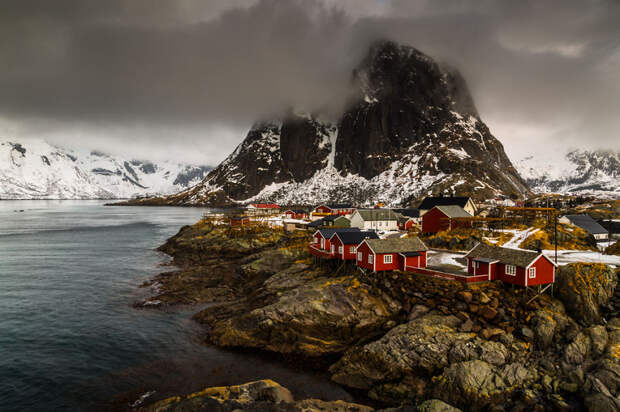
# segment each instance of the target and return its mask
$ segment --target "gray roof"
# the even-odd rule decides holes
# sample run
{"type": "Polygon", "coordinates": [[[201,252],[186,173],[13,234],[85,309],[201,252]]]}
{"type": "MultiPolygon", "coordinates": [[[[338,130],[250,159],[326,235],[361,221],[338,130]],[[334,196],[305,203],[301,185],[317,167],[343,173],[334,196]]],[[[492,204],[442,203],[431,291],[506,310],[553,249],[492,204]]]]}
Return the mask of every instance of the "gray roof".
{"type": "Polygon", "coordinates": [[[358,232],[361,230],[358,228],[329,228],[325,229],[320,229],[318,230],[324,238],[329,239],[335,233],[354,232],[358,232]]]}
{"type": "Polygon", "coordinates": [[[364,221],[397,221],[400,216],[391,209],[357,209],[357,210],[364,221]]]}
{"type": "Polygon", "coordinates": [[[419,251],[424,251],[428,250],[425,244],[417,237],[413,237],[411,238],[400,238],[378,239],[373,239],[367,240],[367,243],[375,253],[399,253],[419,251]]]}
{"type": "Polygon", "coordinates": [[[447,216],[451,218],[466,217],[473,217],[469,213],[465,211],[462,207],[454,205],[451,205],[447,206],[434,206],[442,212],[447,216]]]}
{"type": "Polygon", "coordinates": [[[373,231],[360,231],[356,232],[355,231],[351,232],[338,232],[333,234],[332,238],[337,235],[345,245],[355,244],[359,244],[365,239],[377,239],[380,237],[373,231]]]}
{"type": "Polygon", "coordinates": [[[579,215],[566,215],[565,217],[574,225],[579,227],[588,232],[592,234],[608,234],[608,231],[593,219],[590,215],[586,214],[579,215]]]}
{"type": "Polygon", "coordinates": [[[330,216],[326,216],[322,219],[325,221],[334,221],[338,219],[344,219],[348,221],[349,219],[344,216],[340,215],[328,215],[330,216]]]}
{"type": "Polygon", "coordinates": [[[401,208],[399,209],[391,209],[395,212],[400,214],[405,217],[411,217],[415,218],[420,217],[420,213],[419,209],[411,208],[401,208]]]}
{"type": "Polygon", "coordinates": [[[329,203],[324,205],[328,207],[331,209],[348,209],[352,208],[352,205],[350,204],[339,204],[329,203]]]}
{"type": "Polygon", "coordinates": [[[447,197],[440,196],[436,197],[428,197],[424,198],[419,207],[419,209],[424,210],[429,210],[436,206],[441,206],[456,205],[461,207],[465,207],[467,203],[470,199],[469,197],[447,197]]]}
{"type": "Polygon", "coordinates": [[[473,259],[489,259],[494,261],[498,261],[504,264],[510,264],[525,268],[535,260],[537,259],[540,254],[538,252],[492,246],[480,243],[464,256],[473,259]]]}

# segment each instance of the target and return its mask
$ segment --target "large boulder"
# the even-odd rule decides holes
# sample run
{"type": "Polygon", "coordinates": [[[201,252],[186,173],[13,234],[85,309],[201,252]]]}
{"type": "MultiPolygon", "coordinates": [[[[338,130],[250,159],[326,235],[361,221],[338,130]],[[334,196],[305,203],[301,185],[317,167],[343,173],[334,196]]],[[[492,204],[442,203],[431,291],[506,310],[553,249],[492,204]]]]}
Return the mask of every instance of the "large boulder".
{"type": "Polygon", "coordinates": [[[519,363],[512,363],[499,368],[493,366],[481,360],[473,360],[450,365],[442,374],[434,379],[436,384],[434,388],[437,397],[452,404],[462,406],[466,408],[481,408],[496,404],[501,404],[507,401],[515,390],[522,389],[532,382],[538,377],[536,371],[527,368],[519,363]]]}
{"type": "Polygon", "coordinates": [[[399,380],[408,375],[413,375],[419,370],[431,375],[447,366],[451,349],[457,345],[462,344],[474,347],[473,341],[477,335],[473,333],[462,333],[457,330],[461,322],[457,317],[432,314],[428,314],[424,316],[394,328],[379,340],[368,344],[360,349],[355,349],[347,352],[343,358],[331,367],[332,379],[339,383],[350,387],[369,390],[374,386],[381,383],[399,380]]]}
{"type": "Polygon", "coordinates": [[[295,354],[309,357],[324,356],[343,352],[358,342],[370,339],[385,332],[386,327],[401,310],[400,304],[385,295],[375,293],[369,285],[361,282],[353,275],[334,278],[320,277],[313,279],[306,279],[302,282],[283,282],[281,287],[276,286],[279,282],[266,281],[262,291],[271,295],[265,302],[229,317],[222,319],[210,317],[210,313],[219,308],[208,308],[196,317],[211,326],[210,338],[217,346],[256,348],[275,352],[295,354]]]}
{"type": "Polygon", "coordinates": [[[450,405],[440,400],[436,399],[431,399],[424,402],[418,405],[417,412],[461,412],[461,410],[450,405]]]}
{"type": "Polygon", "coordinates": [[[595,264],[575,263],[559,267],[556,276],[557,294],[564,304],[569,314],[576,320],[584,325],[591,325],[601,322],[601,305],[605,305],[614,294],[617,283],[617,274],[615,269],[603,264],[595,264]]]}
{"type": "Polygon", "coordinates": [[[183,412],[200,411],[221,412],[244,411],[285,412],[329,411],[342,412],[373,412],[373,408],[362,405],[338,401],[324,401],[316,399],[310,399],[295,401],[290,391],[286,388],[271,380],[261,380],[239,385],[207,388],[201,391],[184,396],[175,396],[140,408],[140,412],[183,412]]]}

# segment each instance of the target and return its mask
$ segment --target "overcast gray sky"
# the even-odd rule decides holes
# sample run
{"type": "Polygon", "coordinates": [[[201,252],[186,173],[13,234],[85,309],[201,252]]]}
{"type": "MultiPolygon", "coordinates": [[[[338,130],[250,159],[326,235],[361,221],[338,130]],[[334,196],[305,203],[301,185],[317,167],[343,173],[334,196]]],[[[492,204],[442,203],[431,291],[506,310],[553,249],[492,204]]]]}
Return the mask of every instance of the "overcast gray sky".
{"type": "Polygon", "coordinates": [[[369,43],[380,37],[408,44],[459,68],[468,82],[482,118],[515,158],[526,155],[544,141],[546,147],[620,148],[620,0],[499,1],[481,0],[110,0],[3,0],[0,15],[0,139],[40,137],[65,146],[94,148],[141,158],[168,158],[215,165],[239,143],[254,120],[293,105],[303,109],[325,108],[337,111],[346,95],[352,67],[360,60],[369,43]]]}

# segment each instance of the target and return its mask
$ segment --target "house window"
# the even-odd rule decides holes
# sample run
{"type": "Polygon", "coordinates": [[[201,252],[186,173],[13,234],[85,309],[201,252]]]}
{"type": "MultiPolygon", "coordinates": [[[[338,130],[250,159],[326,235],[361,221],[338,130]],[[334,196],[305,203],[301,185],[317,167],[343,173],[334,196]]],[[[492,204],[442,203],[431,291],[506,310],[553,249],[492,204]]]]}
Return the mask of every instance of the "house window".
{"type": "Polygon", "coordinates": [[[506,265],[505,268],[505,274],[513,276],[517,275],[516,274],[516,266],[514,265],[506,265]]]}
{"type": "Polygon", "coordinates": [[[384,264],[388,264],[392,263],[392,255],[384,255],[383,260],[384,260],[384,264]]]}
{"type": "Polygon", "coordinates": [[[363,260],[363,256],[361,252],[359,252],[358,251],[357,256],[358,261],[362,261],[363,260]]]}
{"type": "Polygon", "coordinates": [[[368,262],[369,264],[373,264],[373,255],[369,255],[368,258],[368,262]]]}
{"type": "Polygon", "coordinates": [[[536,268],[529,268],[528,271],[528,276],[531,280],[532,279],[536,277],[536,268]]]}
{"type": "Polygon", "coordinates": [[[325,239],[323,238],[321,238],[321,243],[320,241],[321,245],[322,250],[325,246],[325,239]]]}
{"type": "Polygon", "coordinates": [[[335,251],[335,246],[333,245],[331,245],[331,252],[334,253],[335,251]]]}
{"type": "Polygon", "coordinates": [[[475,264],[475,268],[478,269],[480,266],[480,262],[477,262],[476,260],[475,264]]]}
{"type": "Polygon", "coordinates": [[[339,246],[338,253],[341,254],[343,253],[343,246],[339,246]]]}
{"type": "Polygon", "coordinates": [[[356,249],[356,247],[354,246],[350,246],[350,253],[355,253],[356,249]]]}

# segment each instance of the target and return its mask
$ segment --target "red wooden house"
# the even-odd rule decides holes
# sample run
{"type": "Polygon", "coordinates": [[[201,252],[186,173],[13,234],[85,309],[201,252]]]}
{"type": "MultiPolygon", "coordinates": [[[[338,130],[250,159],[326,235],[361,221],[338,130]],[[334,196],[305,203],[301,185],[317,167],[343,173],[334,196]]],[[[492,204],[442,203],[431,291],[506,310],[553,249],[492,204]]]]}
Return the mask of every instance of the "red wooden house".
{"type": "Polygon", "coordinates": [[[415,219],[410,217],[405,216],[398,219],[398,229],[402,231],[407,231],[411,229],[417,224],[415,219]]]}
{"type": "Polygon", "coordinates": [[[336,254],[335,257],[341,260],[356,260],[357,246],[366,239],[380,239],[376,232],[372,231],[355,231],[353,232],[337,232],[332,235],[330,239],[330,247],[333,246],[336,254]]]}
{"type": "Polygon", "coordinates": [[[285,217],[288,219],[304,219],[308,217],[308,213],[304,210],[300,209],[290,209],[285,212],[285,217]]]}
{"type": "Polygon", "coordinates": [[[472,222],[458,219],[459,218],[473,217],[460,206],[451,205],[449,206],[436,206],[431,209],[422,216],[422,233],[436,233],[442,231],[450,230],[462,227],[472,227],[472,222]]]}
{"type": "Polygon", "coordinates": [[[468,262],[468,273],[471,275],[487,275],[489,280],[500,280],[504,282],[524,286],[533,286],[554,283],[556,264],[543,254],[538,252],[523,250],[498,247],[480,243],[465,255],[468,262]]]}
{"type": "Polygon", "coordinates": [[[318,216],[324,216],[336,214],[341,215],[348,215],[354,213],[354,208],[349,204],[324,204],[316,207],[313,212],[313,215],[318,216]]]}
{"type": "Polygon", "coordinates": [[[334,258],[335,256],[336,249],[331,243],[330,239],[334,233],[341,232],[359,232],[359,228],[336,228],[334,229],[318,229],[313,235],[311,243],[309,245],[309,251],[312,255],[323,258],[334,258]]]}
{"type": "Polygon", "coordinates": [[[247,216],[236,216],[230,218],[230,225],[231,227],[242,226],[249,224],[250,220],[247,216]]]}
{"type": "Polygon", "coordinates": [[[362,268],[375,272],[379,271],[400,270],[408,270],[412,268],[418,267],[422,268],[426,267],[426,253],[428,249],[424,243],[417,237],[410,238],[366,239],[357,247],[357,265],[362,268]]]}

